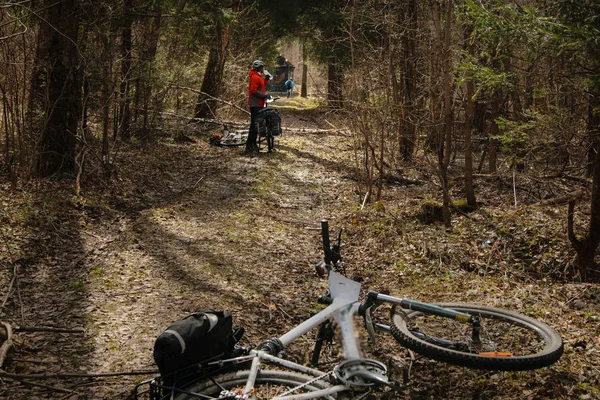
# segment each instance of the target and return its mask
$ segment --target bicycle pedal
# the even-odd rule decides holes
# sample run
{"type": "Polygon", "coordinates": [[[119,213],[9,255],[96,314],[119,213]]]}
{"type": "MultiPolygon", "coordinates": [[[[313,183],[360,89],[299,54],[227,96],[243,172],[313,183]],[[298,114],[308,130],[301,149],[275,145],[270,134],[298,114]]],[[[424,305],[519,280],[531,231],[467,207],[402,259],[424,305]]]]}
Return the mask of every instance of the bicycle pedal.
{"type": "Polygon", "coordinates": [[[403,384],[409,384],[410,378],[413,360],[409,358],[402,358],[394,356],[391,356],[388,361],[388,372],[390,379],[396,382],[403,384]]]}

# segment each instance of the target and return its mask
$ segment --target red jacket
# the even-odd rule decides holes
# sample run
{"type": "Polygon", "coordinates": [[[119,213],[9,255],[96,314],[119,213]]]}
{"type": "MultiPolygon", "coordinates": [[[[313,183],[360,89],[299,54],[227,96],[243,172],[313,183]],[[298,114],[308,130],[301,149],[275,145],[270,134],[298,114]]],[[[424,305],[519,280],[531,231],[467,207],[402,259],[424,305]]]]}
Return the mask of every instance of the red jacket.
{"type": "Polygon", "coordinates": [[[252,68],[249,72],[248,102],[249,107],[264,107],[265,102],[265,98],[267,97],[266,91],[266,87],[268,80],[262,77],[262,75],[257,71],[252,68]]]}

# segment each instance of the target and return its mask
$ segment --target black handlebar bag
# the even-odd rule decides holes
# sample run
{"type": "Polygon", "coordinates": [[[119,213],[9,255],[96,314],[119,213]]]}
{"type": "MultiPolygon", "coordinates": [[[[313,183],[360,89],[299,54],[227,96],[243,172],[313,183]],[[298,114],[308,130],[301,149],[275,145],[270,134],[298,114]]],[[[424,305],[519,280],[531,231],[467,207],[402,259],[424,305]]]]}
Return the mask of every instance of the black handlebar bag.
{"type": "Polygon", "coordinates": [[[231,313],[227,311],[217,311],[210,309],[202,309],[172,324],[156,339],[154,347],[154,359],[158,367],[165,386],[183,385],[202,372],[201,362],[208,360],[231,357],[236,343],[242,335],[234,332],[231,313]]]}

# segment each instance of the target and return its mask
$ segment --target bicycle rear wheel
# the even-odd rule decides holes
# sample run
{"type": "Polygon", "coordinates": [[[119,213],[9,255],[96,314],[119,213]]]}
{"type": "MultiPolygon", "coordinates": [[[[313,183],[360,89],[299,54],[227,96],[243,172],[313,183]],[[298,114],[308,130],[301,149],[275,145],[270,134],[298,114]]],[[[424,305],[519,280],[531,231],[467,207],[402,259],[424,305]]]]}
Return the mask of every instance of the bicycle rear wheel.
{"type": "Polygon", "coordinates": [[[515,371],[536,369],[551,365],[559,359],[563,352],[563,343],[559,335],[546,324],[518,313],[491,307],[454,303],[437,303],[435,305],[467,313],[480,319],[479,333],[474,335],[473,325],[456,321],[448,318],[425,314],[423,312],[410,310],[397,312],[393,308],[391,318],[391,330],[394,337],[400,344],[426,357],[451,364],[478,369],[515,371]]]}
{"type": "Polygon", "coordinates": [[[267,140],[268,152],[272,152],[272,151],[274,147],[274,137],[273,135],[269,133],[266,138],[267,140]]]}
{"type": "MultiPolygon", "coordinates": [[[[299,373],[287,371],[271,370],[260,370],[256,379],[254,395],[257,400],[275,398],[283,395],[300,394],[313,392],[330,388],[329,382],[323,379],[317,380],[313,377],[299,373]]],[[[249,374],[249,370],[242,370],[219,375],[214,377],[190,384],[183,389],[186,393],[179,393],[175,398],[176,400],[209,399],[220,399],[231,398],[232,393],[236,392],[239,394],[243,393],[247,379],[249,374]]],[[[337,399],[336,393],[319,398],[333,399],[337,399]]]]}

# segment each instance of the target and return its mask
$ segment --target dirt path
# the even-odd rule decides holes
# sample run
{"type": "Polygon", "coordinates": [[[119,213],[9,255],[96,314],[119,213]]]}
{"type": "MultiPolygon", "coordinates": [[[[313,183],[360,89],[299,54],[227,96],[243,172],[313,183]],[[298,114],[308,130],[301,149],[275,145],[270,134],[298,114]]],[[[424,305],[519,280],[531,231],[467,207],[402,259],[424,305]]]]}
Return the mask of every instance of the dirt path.
{"type": "MultiPolygon", "coordinates": [[[[152,349],[155,337],[171,323],[195,309],[209,307],[233,311],[235,324],[246,328],[245,343],[252,344],[285,331],[318,309],[313,299],[324,292],[325,283],[314,276],[313,265],[320,257],[319,220],[329,218],[334,228],[350,225],[347,241],[348,258],[354,261],[349,274],[376,289],[403,287],[404,293],[432,300],[468,300],[521,309],[533,308],[535,314],[561,326],[560,319],[541,303],[552,295],[563,312],[572,312],[566,302],[579,288],[562,286],[537,287],[534,281],[519,274],[515,287],[502,279],[501,262],[494,280],[488,282],[469,269],[494,268],[495,262],[477,260],[464,243],[482,243],[488,235],[484,218],[494,218],[493,213],[467,218],[451,233],[418,223],[414,215],[419,203],[434,186],[422,175],[422,186],[388,186],[388,202],[367,213],[356,212],[361,199],[355,192],[356,173],[348,140],[339,134],[309,134],[298,132],[282,136],[274,153],[248,157],[238,149],[209,147],[204,139],[192,144],[178,144],[167,138],[143,149],[131,149],[121,156],[122,166],[114,186],[101,197],[90,194],[83,203],[68,200],[68,188],[51,181],[28,196],[20,195],[18,204],[5,200],[14,212],[5,219],[37,228],[17,236],[12,263],[19,265],[20,299],[13,293],[3,316],[18,326],[81,328],[84,333],[20,332],[15,335],[15,350],[5,370],[12,373],[105,373],[154,370],[152,349]],[[450,267],[466,257],[474,262],[464,269],[450,267]]],[[[595,393],[580,386],[597,384],[591,373],[581,378],[562,368],[521,375],[477,373],[425,362],[419,367],[430,376],[417,378],[407,390],[406,398],[511,398],[524,394],[534,398],[570,398],[569,391],[580,394],[595,393]]],[[[75,399],[126,398],[134,384],[152,375],[77,379],[62,377],[37,382],[69,391],[51,394],[49,389],[3,380],[0,396],[7,399],[68,398],[75,399]]],[[[323,115],[282,113],[288,128],[329,128],[323,115]]],[[[576,324],[571,329],[593,349],[598,349],[598,337],[576,324]]],[[[311,343],[307,338],[290,349],[291,356],[304,358],[311,343]]],[[[596,296],[584,306],[596,312],[596,296]]]]}
{"type": "MultiPolygon", "coordinates": [[[[295,133],[279,139],[275,153],[246,157],[239,148],[211,148],[202,140],[195,144],[175,144],[168,140],[162,141],[140,157],[137,149],[123,155],[123,172],[110,198],[90,200],[79,209],[64,201],[38,218],[52,232],[45,238],[29,238],[36,248],[54,249],[47,261],[21,267],[21,290],[26,294],[22,307],[14,301],[14,319],[40,327],[81,327],[85,333],[32,332],[15,335],[18,360],[31,356],[43,361],[42,369],[21,360],[11,364],[15,372],[47,371],[53,373],[75,372],[102,373],[125,371],[154,370],[152,351],[154,338],[170,323],[199,307],[208,307],[232,310],[237,324],[245,327],[248,343],[254,343],[281,332],[283,327],[306,316],[314,306],[307,295],[323,285],[313,275],[313,263],[319,259],[319,221],[323,218],[333,218],[352,192],[352,182],[344,178],[352,168],[342,163],[338,136],[295,133]],[[16,309],[20,308],[24,318],[19,320],[16,309]],[[260,321],[268,321],[268,326],[257,326],[260,321]]],[[[53,385],[80,393],[73,398],[122,398],[141,377],[86,382],[54,381],[53,385]]],[[[15,386],[4,390],[8,398],[45,398],[45,389],[15,386]]],[[[296,120],[296,127],[317,128],[310,116],[296,120]]],[[[46,192],[43,197],[31,199],[31,206],[52,203],[46,192]]]]}

